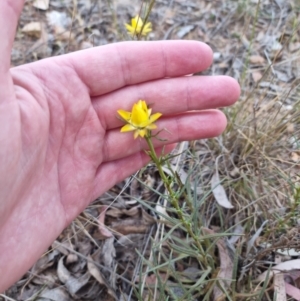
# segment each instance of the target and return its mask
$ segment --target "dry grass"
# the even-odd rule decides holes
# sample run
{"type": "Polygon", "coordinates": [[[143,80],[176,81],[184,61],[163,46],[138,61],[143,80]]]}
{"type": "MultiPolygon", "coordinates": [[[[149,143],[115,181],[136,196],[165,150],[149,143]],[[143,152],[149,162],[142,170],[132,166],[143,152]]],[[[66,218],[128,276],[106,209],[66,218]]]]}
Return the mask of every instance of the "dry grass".
{"type": "MultiPolygon", "coordinates": [[[[112,189],[93,203],[69,228],[64,231],[49,251],[47,258],[41,259],[29,273],[2,296],[2,300],[46,300],[38,296],[44,291],[58,289],[64,292],[64,300],[276,300],[288,300],[279,296],[279,290],[286,288],[273,281],[271,272],[259,283],[254,281],[277,262],[300,258],[299,222],[300,188],[299,182],[300,154],[300,48],[299,23],[300,1],[252,1],[248,0],[230,1],[199,1],[156,1],[149,18],[154,25],[154,32],[149,36],[149,40],[178,38],[204,40],[216,51],[214,65],[205,73],[230,75],[239,80],[242,88],[241,99],[236,105],[225,110],[229,121],[226,132],[218,138],[189,143],[184,142],[179,146],[178,155],[171,160],[173,188],[176,192],[186,222],[190,224],[197,241],[189,235],[178,218],[177,212],[168,205],[166,194],[155,167],[151,165],[112,189]],[[211,181],[214,175],[219,177],[220,184],[233,208],[223,208],[224,194],[218,197],[213,194],[211,181]],[[61,282],[59,274],[65,268],[77,281],[78,291],[71,284],[61,282]],[[78,280],[84,273],[92,273],[96,270],[100,273],[97,280],[90,279],[85,283],[78,280]],[[99,213],[106,226],[99,226],[99,213]]],[[[17,64],[90,46],[99,45],[127,39],[123,24],[141,10],[140,2],[110,1],[105,2],[91,1],[91,7],[85,7],[84,1],[78,1],[77,7],[65,4],[61,1],[52,2],[62,4],[57,10],[65,13],[71,21],[66,26],[70,38],[64,40],[61,33],[54,34],[54,39],[49,39],[50,29],[46,28],[44,34],[45,41],[28,38],[19,31],[13,54],[13,63],[17,64]]],[[[45,14],[33,9],[29,1],[20,22],[20,28],[30,19],[45,20],[45,14]]],[[[285,281],[294,279],[293,286],[298,289],[298,277],[293,278],[289,272],[285,281]]]]}

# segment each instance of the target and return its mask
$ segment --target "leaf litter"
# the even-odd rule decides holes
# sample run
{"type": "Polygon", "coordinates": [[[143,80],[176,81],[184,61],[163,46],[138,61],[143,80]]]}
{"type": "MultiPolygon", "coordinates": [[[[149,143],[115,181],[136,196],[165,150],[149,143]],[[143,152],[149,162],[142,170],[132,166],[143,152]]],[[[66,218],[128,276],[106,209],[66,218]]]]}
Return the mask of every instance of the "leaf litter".
{"type": "MultiPolygon", "coordinates": [[[[173,187],[178,191],[182,206],[188,220],[199,233],[209,258],[213,258],[210,267],[205,267],[199,259],[199,253],[178,222],[175,211],[168,206],[164,190],[156,170],[150,165],[135,176],[117,185],[94,202],[60,235],[47,252],[21,280],[5,292],[6,296],[18,300],[139,300],[220,300],[228,300],[234,293],[237,300],[270,300],[277,294],[285,301],[284,292],[294,300],[300,300],[299,249],[299,221],[298,217],[300,190],[294,183],[299,183],[299,113],[294,108],[298,109],[300,75],[299,34],[297,30],[297,5],[295,1],[214,1],[157,1],[149,19],[155,25],[149,40],[185,38],[206,41],[214,50],[214,65],[202,74],[230,75],[239,80],[243,89],[240,104],[225,111],[229,118],[228,131],[219,138],[180,144],[177,155],[171,163],[171,173],[181,180],[173,187]],[[260,8],[256,23],[255,10],[258,4],[260,8]],[[276,262],[279,253],[282,262],[276,262]]],[[[115,1],[113,5],[99,1],[73,1],[43,1],[26,2],[19,24],[25,31],[18,31],[12,54],[12,65],[17,65],[50,56],[119,41],[124,38],[123,24],[140,11],[140,1],[115,1]],[[77,3],[75,20],[72,15],[75,3],[77,3]]]]}

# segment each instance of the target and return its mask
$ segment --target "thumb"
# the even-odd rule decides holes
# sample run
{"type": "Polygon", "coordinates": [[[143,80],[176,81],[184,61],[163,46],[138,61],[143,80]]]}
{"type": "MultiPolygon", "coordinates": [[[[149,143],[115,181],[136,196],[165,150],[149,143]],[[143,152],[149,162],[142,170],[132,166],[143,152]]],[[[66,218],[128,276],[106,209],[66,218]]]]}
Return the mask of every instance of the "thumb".
{"type": "Polygon", "coordinates": [[[1,74],[5,73],[9,70],[10,66],[10,58],[12,46],[14,40],[18,19],[24,4],[24,0],[1,0],[0,3],[0,58],[1,56],[0,72],[1,74]]]}
{"type": "Polygon", "coordinates": [[[12,81],[9,72],[10,66],[11,52],[16,30],[17,26],[18,19],[22,10],[23,6],[25,0],[0,0],[0,59],[0,104],[4,101],[9,99],[12,94],[12,81]]]}

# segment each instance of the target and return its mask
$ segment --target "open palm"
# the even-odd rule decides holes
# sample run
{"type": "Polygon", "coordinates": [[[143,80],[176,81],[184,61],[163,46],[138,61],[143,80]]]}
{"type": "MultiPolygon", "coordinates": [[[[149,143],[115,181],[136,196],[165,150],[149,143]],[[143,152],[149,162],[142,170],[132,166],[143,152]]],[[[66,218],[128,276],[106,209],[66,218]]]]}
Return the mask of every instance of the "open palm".
{"type": "MultiPolygon", "coordinates": [[[[3,59],[0,68],[0,198],[0,275],[7,275],[0,279],[0,291],[4,290],[26,272],[42,253],[71,221],[94,199],[114,185],[146,164],[149,160],[143,151],[146,146],[141,139],[134,140],[132,133],[120,133],[121,121],[116,117],[118,109],[130,110],[133,104],[141,98],[151,104],[154,112],[160,112],[164,115],[157,123],[159,129],[168,128],[159,135],[169,141],[168,151],[172,149],[172,143],[183,140],[191,140],[219,135],[226,127],[226,120],[222,112],[212,109],[232,104],[239,96],[239,87],[235,81],[227,77],[191,77],[186,75],[203,70],[209,66],[212,60],[212,51],[204,43],[189,41],[149,42],[133,42],[121,43],[95,48],[18,67],[9,70],[9,58],[15,27],[23,0],[2,0],[0,6],[0,38],[10,42],[0,44],[0,54],[3,59]],[[8,31],[2,26],[5,21],[11,24],[8,31]]],[[[157,141],[158,150],[161,142],[157,141]]]]}

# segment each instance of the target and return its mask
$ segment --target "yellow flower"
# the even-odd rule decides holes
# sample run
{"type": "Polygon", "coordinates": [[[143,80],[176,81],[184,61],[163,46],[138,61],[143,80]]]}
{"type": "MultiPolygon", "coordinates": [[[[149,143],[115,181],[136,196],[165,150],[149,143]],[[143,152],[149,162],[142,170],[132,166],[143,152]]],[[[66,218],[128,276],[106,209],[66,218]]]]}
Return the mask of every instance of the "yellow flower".
{"type": "Polygon", "coordinates": [[[137,15],[136,17],[131,19],[131,25],[127,24],[125,24],[126,29],[127,29],[129,34],[133,36],[136,35],[140,35],[145,36],[150,32],[152,31],[151,25],[152,26],[151,22],[147,22],[145,25],[144,23],[140,16],[137,15]]]}
{"type": "Polygon", "coordinates": [[[156,113],[152,115],[151,114],[152,109],[148,108],[146,103],[144,100],[140,100],[133,105],[131,113],[123,110],[117,110],[118,114],[122,117],[122,119],[128,123],[121,128],[121,132],[134,131],[134,137],[135,139],[139,136],[143,137],[148,134],[148,131],[158,128],[154,123],[154,122],[163,115],[160,113],[156,113]]]}

